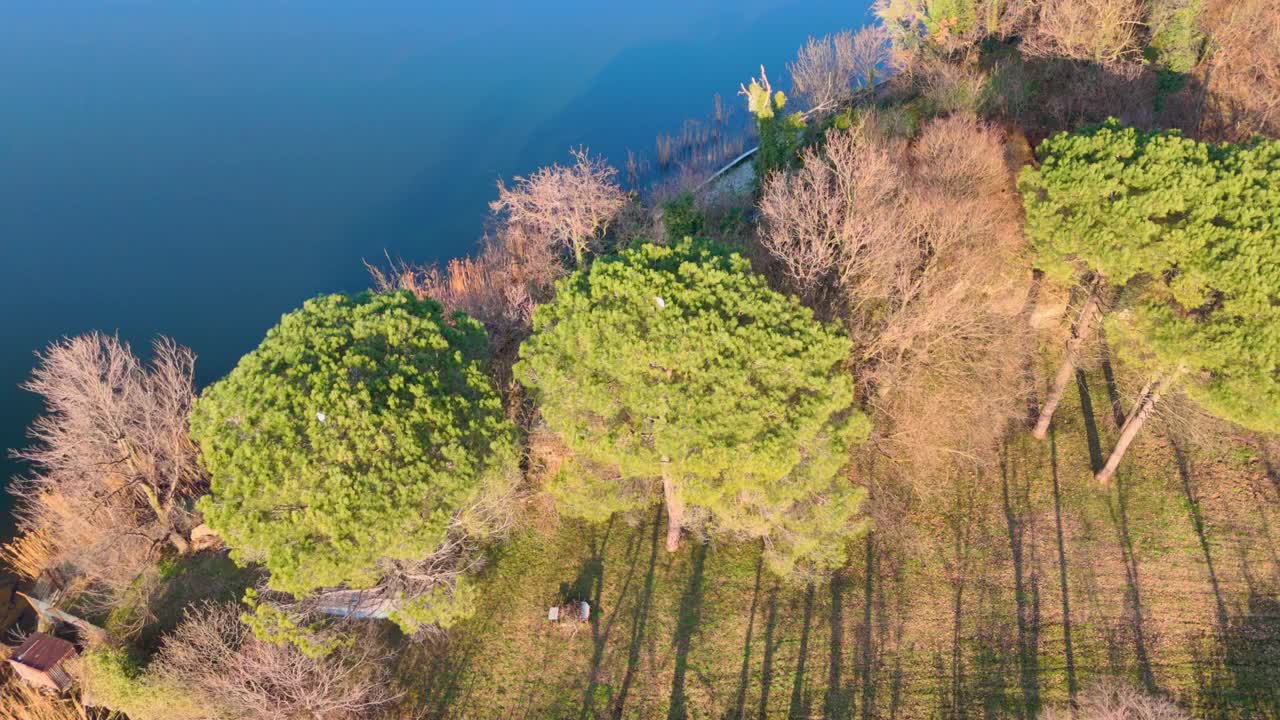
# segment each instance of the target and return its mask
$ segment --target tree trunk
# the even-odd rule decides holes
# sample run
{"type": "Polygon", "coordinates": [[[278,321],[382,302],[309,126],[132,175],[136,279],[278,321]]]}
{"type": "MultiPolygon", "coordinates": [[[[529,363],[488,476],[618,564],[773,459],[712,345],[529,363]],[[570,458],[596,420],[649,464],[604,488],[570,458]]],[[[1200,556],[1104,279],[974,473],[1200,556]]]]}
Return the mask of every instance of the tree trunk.
{"type": "Polygon", "coordinates": [[[1094,320],[1098,312],[1098,288],[1095,284],[1090,290],[1087,300],[1078,317],[1073,330],[1073,335],[1067,344],[1066,351],[1033,431],[1034,438],[1041,440],[1045,439],[1054,412],[1059,404],[1074,373],[1080,350],[1090,334],[1094,320]]]}
{"type": "Polygon", "coordinates": [[[1098,483],[1105,485],[1109,483],[1130,445],[1153,410],[1161,395],[1172,379],[1172,375],[1155,381],[1148,384],[1123,426],[1118,440],[1104,467],[1094,475],[1098,483]]]}
{"type": "Polygon", "coordinates": [[[190,542],[175,530],[171,530],[168,536],[169,541],[173,545],[180,555],[188,555],[191,551],[191,546],[190,542]]]}
{"type": "Polygon", "coordinates": [[[666,551],[671,552],[677,551],[679,547],[684,511],[684,504],[671,477],[669,467],[669,459],[664,457],[662,461],[662,475],[664,500],[668,517],[668,527],[666,539],[666,551]]]}

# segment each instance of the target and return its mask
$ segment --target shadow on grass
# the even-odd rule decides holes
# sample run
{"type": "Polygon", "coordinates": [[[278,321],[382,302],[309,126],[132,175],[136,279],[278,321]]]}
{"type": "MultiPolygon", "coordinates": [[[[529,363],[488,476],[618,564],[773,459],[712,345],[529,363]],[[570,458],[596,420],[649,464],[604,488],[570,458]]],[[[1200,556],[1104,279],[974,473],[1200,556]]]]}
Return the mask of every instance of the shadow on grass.
{"type": "Polygon", "coordinates": [[[1001,487],[1003,506],[1014,574],[1014,593],[1020,678],[1025,713],[1024,717],[1035,717],[1039,709],[1038,620],[1039,616],[1037,579],[1033,567],[1029,590],[1027,586],[1024,559],[1024,543],[1029,505],[1029,480],[1024,471],[1021,483],[1017,483],[1017,468],[1013,465],[1007,441],[1000,458],[1001,487]],[[1011,492],[1011,484],[1017,485],[1011,492]]]}
{"type": "Polygon", "coordinates": [[[1079,688],[1075,667],[1070,606],[1067,563],[1065,555],[1065,547],[1060,486],[1058,473],[1056,429],[1051,423],[1049,434],[1050,467],[1055,518],[1057,549],[1059,563],[1062,615],[1064,639],[1064,655],[1069,705],[1075,707],[1079,688]]]}
{"type": "Polygon", "coordinates": [[[843,571],[837,571],[832,577],[829,584],[831,599],[831,606],[829,616],[829,659],[827,685],[824,701],[823,717],[827,720],[833,720],[845,717],[851,709],[849,689],[844,687],[842,683],[844,620],[843,612],[846,578],[843,571]]]}
{"type": "Polygon", "coordinates": [[[603,562],[608,542],[613,529],[614,520],[612,516],[605,528],[603,538],[597,541],[593,531],[592,544],[592,554],[584,563],[575,587],[585,581],[592,589],[590,623],[593,647],[580,718],[590,718],[599,685],[600,668],[612,629],[619,616],[622,600],[626,595],[637,569],[636,563],[641,545],[638,534],[631,534],[625,554],[627,569],[613,610],[606,615],[603,610],[602,600],[603,586],[603,562]]]}
{"type": "Polygon", "coordinates": [[[770,590],[766,623],[765,627],[761,693],[759,708],[759,720],[768,720],[768,705],[773,678],[773,669],[775,653],[780,641],[775,636],[778,621],[777,606],[778,586],[776,582],[770,590]]]}
{"type": "Polygon", "coordinates": [[[750,678],[750,663],[754,626],[760,594],[763,565],[763,551],[756,561],[754,586],[743,647],[742,661],[735,698],[734,706],[726,716],[726,720],[742,720],[744,716],[746,696],[750,678]]]}
{"type": "Polygon", "coordinates": [[[632,618],[631,638],[629,643],[627,665],[621,685],[612,707],[612,717],[621,718],[639,664],[644,635],[644,630],[648,622],[652,601],[659,536],[661,527],[662,511],[660,505],[656,511],[652,526],[650,541],[650,554],[643,587],[637,600],[632,618]]]}
{"type": "Polygon", "coordinates": [[[1083,370],[1077,368],[1076,373],[1077,386],[1083,420],[1087,438],[1091,469],[1095,474],[1103,467],[1104,461],[1100,439],[1086,377],[1083,370]]]}
{"type": "MultiPolygon", "coordinates": [[[[876,570],[875,531],[871,530],[867,534],[865,541],[865,560],[863,590],[863,610],[861,644],[861,650],[862,716],[864,720],[870,720],[874,711],[876,686],[873,667],[874,649],[872,640],[873,630],[872,626],[876,570]]],[[[891,705],[896,708],[897,695],[901,676],[900,655],[895,670],[895,688],[891,705]]]]}
{"type": "Polygon", "coordinates": [[[788,716],[790,720],[802,719],[809,717],[809,702],[808,695],[805,689],[805,678],[808,646],[815,596],[815,585],[810,581],[806,589],[802,627],[798,651],[797,666],[794,678],[788,716]]]}
{"type": "Polygon", "coordinates": [[[238,603],[246,590],[256,584],[260,574],[258,570],[239,566],[224,552],[203,552],[164,561],[159,568],[155,584],[140,592],[136,607],[126,604],[112,613],[106,624],[109,631],[112,625],[124,619],[115,617],[117,613],[129,614],[135,612],[146,613],[147,617],[138,637],[138,646],[147,655],[158,649],[162,636],[174,629],[183,618],[187,609],[200,602],[238,603]]]}
{"type": "Polygon", "coordinates": [[[1126,603],[1133,640],[1138,672],[1138,680],[1147,692],[1154,694],[1158,691],[1147,648],[1138,564],[1135,554],[1128,521],[1128,483],[1125,477],[1117,475],[1114,483],[1116,492],[1108,501],[1120,548],[1126,576],[1126,603]]]}
{"type": "Polygon", "coordinates": [[[702,605],[704,569],[708,546],[702,542],[698,542],[693,550],[691,571],[688,585],[681,601],[677,623],[675,641],[675,664],[668,715],[668,720],[684,720],[688,716],[685,694],[685,683],[688,666],[688,655],[693,634],[699,625],[702,605]]]}
{"type": "Polygon", "coordinates": [[[1214,564],[1200,504],[1193,488],[1191,469],[1187,455],[1181,444],[1175,438],[1170,438],[1181,482],[1192,524],[1197,536],[1206,564],[1208,575],[1216,605],[1216,614],[1219,630],[1226,629],[1228,621],[1228,616],[1216,570],[1214,564]]]}
{"type": "Polygon", "coordinates": [[[1104,328],[1098,327],[1099,344],[1101,349],[1101,365],[1113,419],[1117,430],[1123,426],[1126,418],[1124,410],[1122,406],[1110,356],[1109,347],[1107,343],[1104,328]]]}

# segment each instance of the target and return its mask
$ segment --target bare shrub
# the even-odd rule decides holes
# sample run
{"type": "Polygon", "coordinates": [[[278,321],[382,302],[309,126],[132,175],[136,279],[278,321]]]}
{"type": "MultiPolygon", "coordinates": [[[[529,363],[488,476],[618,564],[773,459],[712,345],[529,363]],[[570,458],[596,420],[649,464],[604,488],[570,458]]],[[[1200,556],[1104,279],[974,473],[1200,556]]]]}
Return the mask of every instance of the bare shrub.
{"type": "Polygon", "coordinates": [[[394,261],[386,270],[368,264],[376,291],[384,292],[397,289],[408,290],[420,299],[430,298],[439,302],[449,311],[460,311],[481,321],[498,350],[513,342],[518,343],[529,324],[534,306],[548,294],[555,280],[564,275],[565,269],[553,248],[529,236],[524,228],[501,225],[484,239],[478,256],[451,260],[443,270],[435,266],[418,266],[394,261]]]}
{"type": "Polygon", "coordinates": [[[918,73],[922,94],[932,112],[938,114],[949,114],[955,112],[977,113],[983,104],[986,91],[987,77],[982,71],[971,65],[937,61],[921,62],[918,73]]]}
{"type": "Polygon", "coordinates": [[[1212,51],[1206,83],[1208,91],[1202,132],[1209,138],[1232,141],[1244,140],[1254,134],[1280,135],[1280,53],[1276,49],[1280,44],[1280,0],[1209,0],[1203,12],[1203,24],[1212,37],[1212,51]]]}
{"type": "Polygon", "coordinates": [[[1140,41],[1142,36],[1145,5],[1139,0],[1045,0],[1040,6],[1037,20],[1033,29],[1024,40],[1022,47],[1026,54],[1083,60],[1106,65],[1137,57],[1140,53],[1140,41]]]}
{"type": "Polygon", "coordinates": [[[1068,708],[1050,708],[1041,713],[1040,720],[1189,720],[1191,716],[1173,703],[1163,698],[1147,694],[1125,683],[1117,681],[1104,681],[1097,684],[1078,698],[1078,707],[1074,712],[1068,708]]]}
{"type": "Polygon", "coordinates": [[[617,172],[599,157],[592,157],[587,150],[581,148],[570,151],[575,163],[567,167],[556,164],[538,170],[526,177],[517,177],[510,188],[500,180],[498,186],[499,198],[491,203],[491,210],[509,226],[517,229],[531,239],[562,247],[571,252],[578,266],[583,266],[586,254],[596,248],[616,215],[627,202],[627,197],[616,182],[617,172]]]}
{"type": "Polygon", "coordinates": [[[387,653],[371,638],[359,638],[322,658],[309,657],[288,643],[278,645],[258,640],[239,618],[241,609],[235,604],[209,604],[189,610],[186,617],[165,640],[151,667],[158,681],[183,689],[207,707],[211,717],[271,720],[290,719],[319,720],[368,717],[397,697],[391,688],[387,653]]]}
{"type": "Polygon", "coordinates": [[[761,242],[784,268],[790,283],[812,302],[844,318],[855,341],[857,371],[880,418],[884,441],[892,456],[912,463],[919,471],[957,453],[974,457],[991,451],[1007,422],[1018,415],[1024,388],[1018,377],[1029,346],[1024,324],[1017,319],[1026,284],[1013,262],[1021,246],[1018,206],[1004,162],[1004,148],[999,132],[966,114],[927,123],[914,143],[887,135],[872,119],[848,131],[831,131],[823,148],[805,151],[802,169],[770,179],[763,189],[760,207],[763,223],[761,242]]]}
{"type": "Polygon", "coordinates": [[[847,30],[817,39],[811,37],[799,51],[796,60],[787,67],[793,81],[793,93],[810,112],[823,113],[832,111],[851,100],[856,87],[873,87],[880,67],[889,61],[889,34],[880,26],[863,28],[855,34],[847,30]]]}
{"type": "Polygon", "coordinates": [[[126,587],[167,543],[184,553],[190,549],[187,534],[193,522],[183,503],[200,492],[206,482],[187,432],[186,418],[193,398],[194,354],[163,337],[155,343],[152,362],[146,367],[119,338],[93,333],[56,342],[45,351],[25,388],[44,397],[46,412],[29,429],[34,445],[14,455],[32,464],[36,473],[15,484],[20,530],[40,536],[50,566],[65,566],[111,594],[126,587]]]}

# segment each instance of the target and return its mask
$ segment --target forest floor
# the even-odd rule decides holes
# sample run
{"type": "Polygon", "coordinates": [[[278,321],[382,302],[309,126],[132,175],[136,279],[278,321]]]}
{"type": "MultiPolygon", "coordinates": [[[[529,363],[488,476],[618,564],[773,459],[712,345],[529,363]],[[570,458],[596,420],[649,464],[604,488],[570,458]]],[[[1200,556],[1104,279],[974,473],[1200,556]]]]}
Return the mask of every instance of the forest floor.
{"type": "Polygon", "coordinates": [[[472,718],[924,718],[1030,717],[1107,675],[1172,697],[1200,718],[1278,718],[1280,710],[1280,456],[1248,436],[1193,444],[1149,424],[1109,488],[1096,487],[1092,477],[1118,432],[1120,400],[1100,368],[1087,368],[1058,410],[1051,439],[1041,443],[1022,430],[1008,438],[996,477],[942,477],[925,493],[873,489],[881,525],[852,544],[849,563],[829,582],[786,585],[761,568],[759,545],[691,539],[674,555],[662,549],[663,518],[656,507],[647,517],[595,526],[555,518],[549,511],[507,544],[483,574],[481,609],[438,647],[416,647],[401,658],[407,717],[472,718]],[[549,624],[546,609],[572,597],[592,603],[591,622],[575,626],[549,624]]]}

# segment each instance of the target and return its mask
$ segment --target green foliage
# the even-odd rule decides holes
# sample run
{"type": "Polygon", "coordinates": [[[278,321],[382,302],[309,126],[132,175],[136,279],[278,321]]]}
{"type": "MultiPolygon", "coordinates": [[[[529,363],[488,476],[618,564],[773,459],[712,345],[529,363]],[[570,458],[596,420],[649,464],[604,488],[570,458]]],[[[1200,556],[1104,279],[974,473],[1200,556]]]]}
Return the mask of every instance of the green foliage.
{"type": "Polygon", "coordinates": [[[433,624],[443,627],[449,627],[472,616],[475,612],[477,597],[477,589],[464,577],[459,577],[451,587],[441,585],[433,588],[423,595],[403,602],[400,607],[389,616],[405,633],[412,634],[422,627],[433,624]]]}
{"type": "Polygon", "coordinates": [[[270,572],[271,588],[295,594],[329,586],[367,587],[379,580],[381,561],[420,559],[437,549],[453,516],[492,484],[505,481],[514,457],[514,431],[484,369],[485,337],[480,324],[458,313],[446,321],[439,304],[404,293],[352,296],[332,295],[309,300],[300,310],[287,314],[227,377],[210,387],[194,405],[190,430],[211,477],[211,494],[198,505],[207,520],[234,549],[236,560],[261,562],[270,572]]]}
{"type": "Polygon", "coordinates": [[[875,11],[898,47],[914,49],[920,47],[923,40],[944,42],[956,36],[970,36],[979,30],[980,19],[988,30],[997,26],[1005,3],[999,0],[896,0],[887,0],[877,4],[875,11]]]}
{"type": "Polygon", "coordinates": [[[1042,167],[1025,170],[1020,182],[1027,214],[1027,234],[1040,257],[1040,264],[1061,276],[1075,267],[1099,274],[1116,287],[1124,286],[1131,306],[1112,319],[1112,331],[1128,359],[1165,371],[1184,370],[1187,394],[1211,412],[1255,430],[1280,431],[1280,200],[1280,142],[1267,140],[1248,145],[1206,145],[1173,132],[1145,133],[1113,123],[1048,139],[1038,149],[1042,167]]]}
{"type": "Polygon", "coordinates": [[[206,717],[184,690],[159,680],[147,673],[137,657],[125,649],[98,644],[86,650],[79,660],[80,678],[84,686],[86,704],[100,705],[125,714],[133,720],[174,720],[180,718],[206,717]]]}
{"type": "Polygon", "coordinates": [[[709,516],[717,529],[740,536],[769,538],[771,566],[785,574],[798,561],[826,567],[839,562],[863,495],[843,474],[852,445],[869,433],[869,420],[855,408],[853,382],[842,366],[851,351],[850,342],[836,327],[822,325],[797,301],[770,290],[745,259],[717,246],[687,239],[674,247],[644,245],[600,262],[560,283],[555,301],[535,312],[533,336],[523,345],[515,376],[532,392],[548,425],[581,460],[615,469],[614,476],[596,479],[605,485],[585,497],[631,489],[637,480],[653,482],[666,467],[688,507],[709,516]]]}
{"type": "Polygon", "coordinates": [[[248,589],[245,594],[243,601],[250,611],[240,615],[240,619],[253,633],[259,640],[277,645],[293,645],[307,657],[318,660],[325,657],[346,643],[342,637],[324,633],[322,628],[317,625],[309,626],[301,626],[285,612],[267,603],[260,602],[256,590],[248,589]]]}
{"type": "Polygon", "coordinates": [[[663,221],[668,242],[675,243],[686,237],[696,237],[701,235],[703,230],[704,218],[702,214],[695,206],[695,199],[691,193],[685,192],[678,197],[663,204],[663,221]]]}
{"type": "Polygon", "coordinates": [[[923,20],[928,33],[934,36],[957,35],[967,35],[977,29],[978,14],[975,0],[925,0],[925,12],[923,20]]]}
{"type": "Polygon", "coordinates": [[[601,482],[600,479],[609,473],[609,468],[589,467],[579,458],[569,458],[555,475],[548,480],[543,489],[556,501],[558,508],[563,514],[596,523],[603,522],[616,513],[628,513],[651,505],[654,497],[654,483],[628,482],[620,477],[611,482],[601,482]]]}
{"type": "Polygon", "coordinates": [[[1198,20],[1203,4],[1202,0],[1158,0],[1153,3],[1150,15],[1151,36],[1149,49],[1155,61],[1172,72],[1179,74],[1189,73],[1200,61],[1205,45],[1205,37],[1198,24],[1198,20]]]}
{"type": "Polygon", "coordinates": [[[788,98],[780,91],[770,95],[771,87],[762,70],[762,80],[754,80],[743,92],[747,96],[749,112],[755,117],[760,144],[754,159],[757,183],[775,170],[791,166],[795,161],[806,126],[803,114],[781,115],[788,98]]]}

